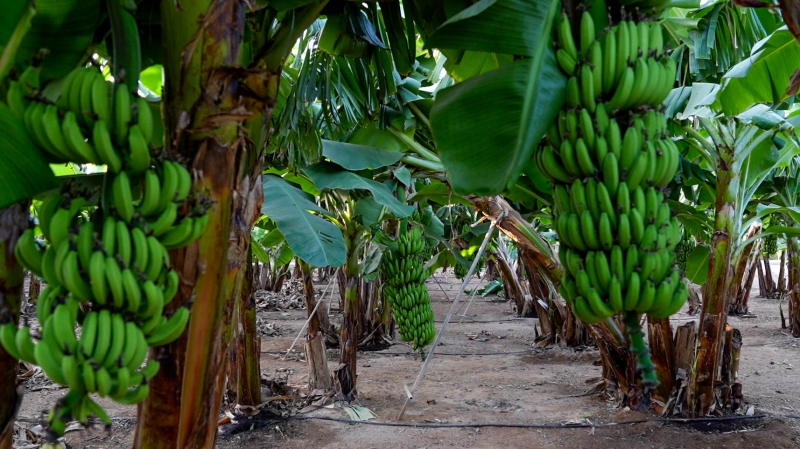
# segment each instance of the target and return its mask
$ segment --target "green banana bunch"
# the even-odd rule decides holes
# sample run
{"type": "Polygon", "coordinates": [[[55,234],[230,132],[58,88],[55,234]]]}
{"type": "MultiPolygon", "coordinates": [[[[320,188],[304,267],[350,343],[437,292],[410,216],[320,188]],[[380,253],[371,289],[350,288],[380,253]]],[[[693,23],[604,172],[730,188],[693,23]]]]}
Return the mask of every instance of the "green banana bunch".
{"type": "Polygon", "coordinates": [[[434,316],[431,307],[430,298],[425,283],[429,275],[428,271],[425,267],[425,259],[421,256],[425,251],[426,242],[418,227],[414,227],[397,239],[394,246],[387,249],[383,256],[380,267],[384,288],[384,296],[393,308],[395,320],[398,324],[402,341],[412,342],[414,348],[422,352],[423,348],[433,342],[436,334],[433,321],[434,316]]]}
{"type": "Polygon", "coordinates": [[[764,253],[768,255],[772,255],[778,252],[777,234],[767,234],[764,238],[764,253]]]}
{"type": "Polygon", "coordinates": [[[663,194],[679,169],[681,156],[678,147],[669,137],[666,120],[659,108],[674,84],[676,69],[675,61],[665,55],[661,24],[656,21],[622,20],[597,34],[591,14],[584,12],[581,18],[579,38],[576,44],[568,17],[563,13],[557,27],[557,61],[569,77],[565,90],[565,106],[546,132],[545,144],[535,152],[534,160],[540,170],[554,184],[553,226],[559,237],[559,258],[566,269],[559,290],[577,317],[586,323],[596,323],[618,314],[624,314],[632,344],[631,351],[638,356],[644,384],[651,387],[657,382],[638,322],[639,314],[645,313],[658,318],[668,316],[682,308],[688,295],[681,268],[675,265],[675,252],[681,241],[682,228],[672,214],[663,194]]]}
{"type": "MultiPolygon", "coordinates": [[[[36,211],[44,242],[37,240],[32,228],[21,234],[14,253],[23,265],[48,283],[38,299],[37,310],[41,338],[33,338],[29,327],[7,322],[0,327],[0,342],[13,357],[39,365],[53,381],[69,387],[70,391],[51,412],[48,421],[52,433],[63,434],[65,423],[74,418],[84,423],[91,414],[110,424],[107,413],[87,395],[94,393],[127,405],[142,402],[149,392],[148,383],[160,369],[157,361],[146,361],[149,348],[171,343],[183,334],[191,316],[187,306],[165,313],[165,306],[175,298],[181,281],[176,271],[172,270],[168,250],[186,246],[201,236],[209,223],[208,205],[203,199],[191,194],[193,181],[190,171],[182,164],[152,151],[157,118],[145,100],[134,94],[124,84],[108,82],[96,67],[78,67],[66,76],[55,104],[39,99],[39,68],[31,66],[9,85],[7,105],[0,103],[0,114],[17,124],[15,131],[40,147],[50,162],[107,165],[100,207],[88,206],[86,198],[56,192],[44,198],[36,211]]],[[[405,240],[401,252],[410,256],[420,250],[420,241],[405,240]]]]}

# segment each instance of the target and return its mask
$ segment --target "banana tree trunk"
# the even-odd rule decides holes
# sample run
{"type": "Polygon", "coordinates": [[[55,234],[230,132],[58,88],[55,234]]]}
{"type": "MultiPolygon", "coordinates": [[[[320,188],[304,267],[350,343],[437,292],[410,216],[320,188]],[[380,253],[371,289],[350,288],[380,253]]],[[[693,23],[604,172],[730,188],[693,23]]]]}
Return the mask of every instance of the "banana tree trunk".
{"type": "Polygon", "coordinates": [[[667,403],[673,387],[676,373],[674,348],[672,331],[669,318],[657,319],[647,316],[648,330],[648,342],[651,352],[653,362],[655,366],[659,384],[653,391],[653,398],[663,403],[667,403]]]}
{"type": "Polygon", "coordinates": [[[498,251],[491,254],[493,258],[497,263],[500,270],[504,286],[505,297],[514,301],[516,306],[517,316],[521,316],[526,309],[526,301],[524,293],[516,274],[510,264],[510,260],[504,251],[498,251]]]}
{"type": "Polygon", "coordinates": [[[787,247],[786,251],[787,255],[788,275],[788,299],[789,305],[788,309],[789,315],[789,329],[794,337],[800,337],[800,241],[795,237],[787,238],[787,247]]]}
{"type": "MultiPolygon", "coordinates": [[[[17,323],[19,319],[21,299],[23,291],[24,279],[23,269],[14,256],[14,250],[17,240],[24,230],[29,227],[29,202],[25,201],[0,210],[0,323],[11,322],[17,323]]],[[[18,360],[14,358],[0,345],[0,449],[12,449],[13,423],[21,401],[21,390],[17,391],[16,384],[18,360]]]]}
{"type": "MultiPolygon", "coordinates": [[[[554,327],[552,323],[552,307],[549,306],[551,296],[550,289],[543,278],[535,268],[531,269],[525,262],[525,257],[524,252],[519,251],[520,266],[524,268],[525,274],[528,280],[529,288],[531,296],[531,306],[539,320],[543,335],[554,337],[554,327]]],[[[530,316],[531,310],[523,310],[523,316],[530,316]]]]}
{"type": "Polygon", "coordinates": [[[766,287],[766,279],[764,275],[760,257],[756,257],[756,265],[757,273],[759,284],[759,297],[766,298],[769,296],[768,291],[766,287]]]}
{"type": "Polygon", "coordinates": [[[325,344],[325,338],[322,332],[322,323],[319,318],[325,311],[318,308],[315,297],[312,276],[312,271],[309,265],[300,259],[297,260],[302,272],[308,319],[307,333],[305,349],[308,371],[309,392],[315,389],[327,389],[332,386],[325,344]]]}
{"type": "Polygon", "coordinates": [[[734,223],[739,217],[735,217],[735,200],[739,181],[738,174],[732,171],[732,150],[720,149],[722,156],[717,168],[717,188],[714,233],[713,233],[707,281],[702,290],[703,301],[699,327],[696,356],[687,394],[688,411],[691,416],[703,417],[709,414],[714,403],[714,383],[719,366],[723,333],[727,322],[727,300],[733,278],[731,274],[732,240],[734,233],[734,223]]]}
{"type": "Polygon", "coordinates": [[[173,266],[181,276],[181,286],[172,308],[192,300],[192,316],[186,332],[178,341],[158,351],[163,357],[161,370],[151,383],[151,394],[139,408],[135,447],[160,449],[213,447],[216,438],[218,410],[223,390],[228,340],[234,301],[225,287],[229,266],[230,226],[236,203],[234,195],[239,179],[241,155],[245,150],[245,139],[240,130],[242,114],[234,112],[240,105],[239,82],[226,69],[238,65],[244,27],[244,4],[229,0],[200,0],[188,3],[162,2],[162,26],[165,52],[164,63],[165,76],[163,103],[165,141],[171,144],[169,151],[191,159],[195,180],[195,191],[204,192],[213,201],[208,228],[198,242],[170,254],[173,266]]]}
{"type": "Polygon", "coordinates": [[[768,253],[763,255],[764,273],[768,293],[766,297],[774,297],[776,290],[776,286],[775,281],[772,274],[770,261],[768,253]]]}
{"type": "Polygon", "coordinates": [[[254,291],[252,255],[252,250],[248,248],[245,269],[240,271],[240,284],[236,289],[240,292],[236,295],[237,307],[236,313],[238,325],[235,331],[235,344],[231,351],[235,358],[233,365],[237,369],[233,373],[236,378],[234,382],[236,389],[236,399],[238,404],[242,405],[255,406],[261,403],[260,362],[260,338],[257,333],[255,300],[253,295],[254,291]]]}
{"type": "Polygon", "coordinates": [[[357,376],[357,351],[359,339],[361,335],[361,329],[359,325],[361,310],[361,299],[359,284],[359,266],[358,261],[360,252],[362,236],[359,227],[354,222],[350,221],[349,225],[345,230],[344,234],[347,253],[347,260],[342,272],[345,288],[344,298],[343,321],[340,339],[340,366],[335,370],[342,396],[346,401],[352,401],[357,394],[356,386],[357,376]]]}
{"type": "Polygon", "coordinates": [[[781,252],[778,280],[777,289],[778,294],[782,294],[787,291],[786,282],[785,266],[786,262],[786,252],[785,250],[781,252]]]}

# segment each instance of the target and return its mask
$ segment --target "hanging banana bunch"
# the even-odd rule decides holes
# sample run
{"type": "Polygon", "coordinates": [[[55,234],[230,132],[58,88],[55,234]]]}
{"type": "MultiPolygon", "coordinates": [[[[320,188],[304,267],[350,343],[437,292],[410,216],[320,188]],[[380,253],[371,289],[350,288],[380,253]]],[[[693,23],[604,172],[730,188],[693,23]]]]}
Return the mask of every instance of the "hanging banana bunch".
{"type": "Polygon", "coordinates": [[[764,253],[767,255],[772,255],[778,252],[778,239],[777,234],[767,234],[764,238],[764,253]]]}
{"type": "Polygon", "coordinates": [[[676,257],[677,264],[681,271],[681,275],[685,274],[688,257],[694,249],[696,245],[694,241],[691,236],[683,235],[681,240],[675,249],[676,257]]]}
{"type": "Polygon", "coordinates": [[[559,290],[578,318],[588,323],[595,323],[617,314],[625,314],[633,352],[637,354],[645,385],[658,385],[640,327],[638,314],[645,313],[657,318],[666,317],[679,310],[687,299],[688,289],[675,262],[673,251],[681,239],[681,225],[672,215],[663,191],[673,178],[680,162],[679,150],[668,136],[666,119],[661,111],[663,102],[674,84],[677,64],[664,53],[661,25],[657,20],[622,20],[597,34],[591,14],[584,12],[581,18],[579,40],[576,44],[568,17],[564,12],[557,26],[557,61],[568,77],[565,106],[547,132],[545,145],[535,153],[535,163],[554,185],[554,226],[559,238],[559,257],[566,270],[559,290]]]}
{"type": "Polygon", "coordinates": [[[426,281],[430,274],[425,267],[425,260],[422,256],[426,248],[426,242],[418,227],[414,227],[398,238],[395,247],[391,247],[384,253],[380,267],[384,288],[384,296],[393,308],[395,320],[399,325],[401,340],[408,342],[424,356],[423,348],[433,342],[436,334],[433,320],[434,316],[431,307],[431,303],[427,288],[426,281]]]}
{"type": "Polygon", "coordinates": [[[154,156],[154,119],[148,103],[125,86],[107,81],[96,66],[73,69],[64,79],[62,92],[53,105],[35,97],[39,82],[34,67],[27,70],[12,84],[6,99],[9,106],[50,161],[107,166],[100,207],[89,207],[85,197],[58,192],[45,197],[38,209],[39,225],[47,244],[37,241],[31,228],[22,233],[15,250],[18,260],[31,272],[44,278],[48,286],[42,291],[37,306],[40,332],[10,322],[0,326],[0,343],[14,357],[39,366],[50,379],[71,389],[50,413],[48,422],[52,435],[61,436],[69,419],[76,419],[83,423],[93,414],[110,426],[110,417],[88,394],[94,393],[123,404],[138,404],[149,394],[149,382],[159,370],[159,361],[146,361],[149,348],[170,343],[182,334],[190,318],[187,306],[165,314],[164,309],[176,295],[180,281],[177,272],[172,270],[167,250],[188,245],[203,233],[208,222],[207,205],[191,193],[193,179],[185,166],[176,161],[154,156]],[[89,304],[88,313],[79,311],[81,304],[89,304]]]}

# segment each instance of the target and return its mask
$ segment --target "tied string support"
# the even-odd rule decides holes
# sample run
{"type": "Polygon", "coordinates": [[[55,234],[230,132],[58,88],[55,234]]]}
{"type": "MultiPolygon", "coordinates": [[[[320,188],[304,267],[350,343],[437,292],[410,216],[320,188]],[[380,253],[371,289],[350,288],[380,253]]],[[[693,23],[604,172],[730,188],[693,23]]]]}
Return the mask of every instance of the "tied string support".
{"type": "Polygon", "coordinates": [[[413,399],[413,394],[421,382],[430,363],[451,319],[458,307],[459,302],[468,284],[476,270],[479,260],[486,248],[493,232],[497,226],[507,215],[507,210],[500,214],[492,221],[481,245],[473,260],[468,272],[463,281],[458,293],[455,298],[447,315],[434,341],[429,354],[424,358],[424,362],[416,379],[410,390],[407,385],[403,385],[406,394],[406,398],[402,408],[397,417],[398,421],[402,420],[404,414],[411,399],[413,399]]]}

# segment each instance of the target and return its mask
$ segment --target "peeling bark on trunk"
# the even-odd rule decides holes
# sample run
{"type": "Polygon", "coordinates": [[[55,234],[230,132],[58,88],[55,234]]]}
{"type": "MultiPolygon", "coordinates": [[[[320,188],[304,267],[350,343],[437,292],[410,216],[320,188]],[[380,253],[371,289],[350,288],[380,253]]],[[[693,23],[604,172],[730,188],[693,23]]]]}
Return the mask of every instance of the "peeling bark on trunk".
{"type": "Polygon", "coordinates": [[[675,357],[672,331],[669,318],[655,319],[647,316],[648,330],[648,343],[651,351],[652,359],[657,369],[657,373],[659,384],[653,391],[653,395],[654,399],[666,403],[673,388],[675,376],[675,357]]]}
{"type": "MultiPolygon", "coordinates": [[[[544,307],[540,301],[549,304],[551,295],[548,286],[535,268],[531,269],[528,265],[524,263],[524,258],[521,252],[519,254],[522,268],[523,266],[528,280],[531,298],[530,302],[538,320],[544,336],[555,336],[554,328],[552,324],[552,307],[544,307]]],[[[523,310],[523,316],[527,316],[531,311],[523,310]]]]}
{"type": "MultiPolygon", "coordinates": [[[[12,322],[17,323],[19,319],[21,300],[23,292],[24,280],[23,268],[17,261],[14,254],[14,250],[17,241],[22,232],[30,226],[29,202],[25,201],[0,210],[0,323],[12,322]]],[[[21,398],[22,390],[17,390],[16,383],[19,361],[14,358],[0,345],[0,449],[8,449],[12,448],[13,423],[21,398]]]]}
{"type": "Polygon", "coordinates": [[[497,220],[497,227],[528,254],[528,256],[541,273],[547,277],[554,286],[559,286],[563,274],[563,270],[549,246],[538,234],[527,221],[500,196],[490,197],[482,197],[470,196],[466,198],[490,220],[497,220]]]}
{"type": "Polygon", "coordinates": [[[768,291],[766,287],[766,280],[763,271],[761,260],[758,256],[757,258],[756,265],[759,284],[759,297],[765,298],[768,297],[768,291]]]}
{"type": "Polygon", "coordinates": [[[772,274],[770,260],[769,255],[765,254],[763,256],[764,270],[764,274],[768,293],[767,294],[769,298],[775,295],[776,289],[775,281],[772,274]]]}
{"type": "Polygon", "coordinates": [[[800,337],[800,241],[795,237],[787,238],[787,254],[788,276],[788,307],[789,329],[794,337],[800,337]]]}
{"type": "Polygon", "coordinates": [[[497,265],[500,270],[503,281],[505,294],[506,298],[511,299],[516,306],[517,316],[522,316],[525,309],[525,297],[522,288],[514,270],[511,266],[510,261],[504,252],[500,251],[491,254],[497,265]]]}
{"type": "Polygon", "coordinates": [[[261,385],[260,356],[261,340],[257,332],[255,299],[253,295],[253,275],[252,250],[247,251],[247,262],[242,274],[243,278],[237,300],[237,324],[234,347],[236,355],[236,393],[237,403],[241,405],[255,406],[261,403],[261,385]]]}
{"type": "Polygon", "coordinates": [[[307,312],[309,319],[307,330],[307,340],[305,344],[305,349],[308,371],[309,390],[320,389],[328,389],[332,387],[332,380],[328,365],[328,361],[321,321],[318,316],[327,313],[322,309],[317,308],[317,302],[315,298],[312,275],[312,270],[303,260],[297,260],[302,273],[307,312]]]}
{"type": "Polygon", "coordinates": [[[786,284],[785,266],[786,262],[786,252],[785,250],[781,252],[781,256],[779,264],[779,271],[777,289],[777,293],[781,294],[785,293],[787,289],[786,284]]]}
{"type": "MultiPolygon", "coordinates": [[[[744,314],[748,313],[747,301],[750,285],[746,283],[750,278],[748,271],[754,255],[753,249],[756,248],[755,257],[757,260],[758,248],[755,241],[746,246],[738,256],[734,269],[732,280],[731,289],[729,293],[731,301],[728,307],[729,314],[744,314]]],[[[753,237],[761,232],[761,223],[754,223],[750,228],[746,234],[745,239],[753,237]]]]}
{"type": "Polygon", "coordinates": [[[252,187],[256,180],[241,171],[247,160],[246,140],[241,131],[241,122],[248,116],[242,113],[241,75],[234,69],[239,65],[244,25],[245,4],[226,0],[207,0],[178,5],[173,2],[161,2],[165,49],[164,66],[165,74],[163,116],[169,151],[190,159],[197,190],[213,199],[207,230],[199,240],[188,247],[170,253],[173,266],[181,276],[181,287],[170,308],[178,307],[192,300],[192,315],[186,333],[176,342],[158,350],[156,356],[162,363],[160,373],[152,380],[150,397],[139,407],[135,447],[152,449],[213,447],[216,438],[218,413],[224,385],[231,323],[235,301],[232,296],[236,275],[243,262],[245,242],[249,244],[250,218],[247,213],[250,191],[242,186],[252,187]]]}
{"type": "Polygon", "coordinates": [[[357,348],[359,335],[358,320],[359,305],[360,299],[358,292],[357,279],[351,277],[348,282],[345,292],[345,305],[343,322],[340,340],[340,366],[335,370],[339,386],[340,392],[346,401],[352,401],[357,394],[356,386],[357,376],[357,348]]]}

